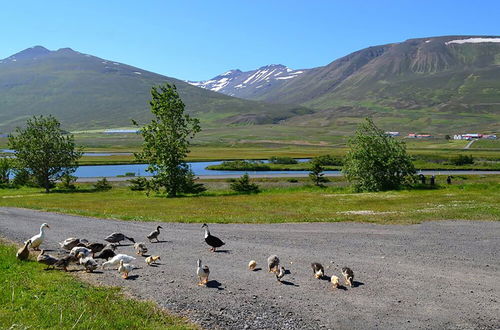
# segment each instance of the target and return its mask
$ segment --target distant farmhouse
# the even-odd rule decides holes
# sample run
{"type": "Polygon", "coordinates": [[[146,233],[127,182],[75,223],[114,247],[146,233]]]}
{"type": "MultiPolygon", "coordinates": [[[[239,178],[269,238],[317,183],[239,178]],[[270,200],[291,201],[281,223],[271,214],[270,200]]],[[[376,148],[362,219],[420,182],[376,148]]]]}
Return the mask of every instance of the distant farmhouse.
{"type": "Polygon", "coordinates": [[[482,139],[497,139],[497,136],[493,134],[489,134],[485,135],[477,133],[468,133],[466,134],[458,134],[454,135],[453,139],[456,140],[463,140],[482,139]]]}
{"type": "Polygon", "coordinates": [[[400,136],[400,132],[394,132],[388,131],[384,133],[387,135],[393,137],[400,136]]]}
{"type": "Polygon", "coordinates": [[[432,135],[428,134],[423,134],[409,133],[407,137],[408,138],[415,138],[419,139],[426,138],[432,138],[432,135]]]}

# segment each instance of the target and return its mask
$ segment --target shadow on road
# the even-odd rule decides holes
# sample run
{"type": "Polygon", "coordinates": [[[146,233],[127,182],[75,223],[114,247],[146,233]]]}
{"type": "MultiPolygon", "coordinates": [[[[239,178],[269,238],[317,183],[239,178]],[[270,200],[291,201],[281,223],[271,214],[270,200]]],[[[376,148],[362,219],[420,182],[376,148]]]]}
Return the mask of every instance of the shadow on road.
{"type": "Polygon", "coordinates": [[[223,290],[225,289],[220,286],[223,285],[219,282],[215,280],[211,280],[206,283],[206,287],[211,288],[215,288],[219,290],[223,290]]]}

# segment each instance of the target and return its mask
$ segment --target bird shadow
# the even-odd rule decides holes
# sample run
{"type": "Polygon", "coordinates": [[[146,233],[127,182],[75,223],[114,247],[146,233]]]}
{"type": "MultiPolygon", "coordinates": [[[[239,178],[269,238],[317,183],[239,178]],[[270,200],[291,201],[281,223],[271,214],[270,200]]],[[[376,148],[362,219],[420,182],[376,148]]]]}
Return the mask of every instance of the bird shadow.
{"type": "Polygon", "coordinates": [[[292,273],[288,270],[285,270],[285,274],[290,274],[292,273]]]}
{"type": "Polygon", "coordinates": [[[167,240],[160,240],[158,241],[150,241],[151,244],[166,243],[171,242],[167,240]]]}
{"type": "Polygon", "coordinates": [[[362,282],[357,281],[353,281],[353,287],[356,287],[364,285],[364,283],[362,282]]]}
{"type": "Polygon", "coordinates": [[[259,267],[260,268],[256,268],[251,271],[255,272],[260,271],[263,269],[259,267]]]}
{"type": "Polygon", "coordinates": [[[136,280],[139,276],[140,275],[132,275],[130,276],[129,276],[125,279],[128,280],[132,280],[132,281],[136,280]]]}
{"type": "Polygon", "coordinates": [[[347,291],[347,287],[343,285],[339,285],[337,288],[337,289],[345,291],[347,291]]]}
{"type": "Polygon", "coordinates": [[[90,273],[99,274],[104,274],[104,272],[102,271],[97,271],[95,270],[90,273]]]}
{"type": "Polygon", "coordinates": [[[231,253],[230,250],[216,250],[213,252],[218,253],[227,253],[227,254],[231,253]]]}
{"type": "MultiPolygon", "coordinates": [[[[54,252],[58,250],[50,249],[44,249],[45,252],[54,252]]],[[[38,251],[36,250],[35,250],[33,251],[38,251]]]]}
{"type": "Polygon", "coordinates": [[[159,263],[154,263],[156,264],[151,264],[148,266],[152,267],[156,267],[154,268],[158,267],[160,267],[158,266],[163,264],[159,263]]]}
{"type": "Polygon", "coordinates": [[[284,280],[280,281],[281,285],[282,284],[291,286],[298,287],[300,286],[296,284],[295,283],[284,280]]]}
{"type": "Polygon", "coordinates": [[[318,279],[323,280],[330,282],[331,280],[331,276],[328,276],[324,275],[322,276],[318,279]]]}
{"type": "Polygon", "coordinates": [[[211,288],[215,288],[219,290],[223,290],[225,289],[220,286],[223,285],[219,282],[215,280],[211,280],[206,283],[206,287],[211,288]]]}

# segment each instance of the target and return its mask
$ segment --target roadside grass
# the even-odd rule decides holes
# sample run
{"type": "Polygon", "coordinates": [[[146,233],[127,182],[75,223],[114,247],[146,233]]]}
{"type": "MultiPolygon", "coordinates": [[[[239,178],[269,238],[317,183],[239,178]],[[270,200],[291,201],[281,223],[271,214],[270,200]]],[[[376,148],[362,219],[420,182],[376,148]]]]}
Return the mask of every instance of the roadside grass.
{"type": "Polygon", "coordinates": [[[0,290],[0,328],[5,329],[51,328],[72,329],[115,329],[119,328],[148,329],[196,329],[195,325],[191,325],[181,318],[168,315],[152,303],[133,300],[124,297],[119,288],[97,287],[84,283],[61,271],[44,271],[45,266],[32,261],[18,261],[15,256],[17,248],[0,239],[0,282],[2,290],[0,290]]]}
{"type": "Polygon", "coordinates": [[[132,191],[120,184],[107,192],[90,192],[88,186],[79,186],[82,192],[42,194],[39,189],[30,188],[14,189],[0,189],[0,206],[18,207],[96,217],[128,220],[203,223],[261,223],[354,221],[384,224],[408,224],[431,220],[500,220],[500,175],[488,175],[486,176],[456,176],[451,186],[445,185],[445,176],[438,176],[437,181],[440,185],[433,189],[420,186],[410,190],[405,190],[370,193],[353,193],[341,178],[337,178],[326,188],[319,188],[312,186],[302,179],[296,183],[289,183],[290,179],[255,181],[262,187],[262,194],[239,195],[227,189],[229,182],[205,180],[210,189],[201,196],[188,196],[170,199],[162,196],[147,197],[144,192],[132,191]]]}

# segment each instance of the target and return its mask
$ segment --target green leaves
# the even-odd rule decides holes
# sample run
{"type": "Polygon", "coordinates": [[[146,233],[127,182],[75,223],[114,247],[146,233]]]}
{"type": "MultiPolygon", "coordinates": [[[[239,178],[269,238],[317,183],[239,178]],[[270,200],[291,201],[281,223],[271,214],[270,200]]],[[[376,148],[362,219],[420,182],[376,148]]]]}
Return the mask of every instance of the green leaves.
{"type": "Polygon", "coordinates": [[[350,151],[346,154],[344,165],[342,170],[357,191],[376,191],[396,189],[407,183],[413,182],[416,171],[406,150],[405,143],[387,135],[374,124],[372,120],[367,118],[365,122],[360,125],[354,136],[349,141],[350,151]]]}
{"type": "Polygon", "coordinates": [[[152,100],[150,101],[151,111],[154,117],[150,123],[140,129],[144,139],[143,151],[135,154],[136,158],[149,164],[147,171],[153,174],[153,178],[149,181],[148,190],[159,191],[164,190],[169,197],[174,197],[181,193],[187,193],[203,191],[202,187],[194,184],[194,177],[190,169],[184,160],[189,152],[190,141],[201,129],[198,119],[195,119],[184,113],[185,106],[180,97],[174,85],[165,84],[151,89],[152,100]]]}
{"type": "Polygon", "coordinates": [[[9,135],[9,144],[10,148],[15,150],[16,161],[18,168],[25,169],[29,175],[33,176],[39,185],[45,188],[47,193],[54,185],[54,181],[59,179],[65,174],[72,174],[76,169],[77,165],[77,161],[82,155],[81,149],[75,149],[74,137],[65,133],[60,127],[59,121],[51,115],[46,117],[42,116],[35,116],[28,120],[24,129],[18,127],[13,135],[9,135]]]}

